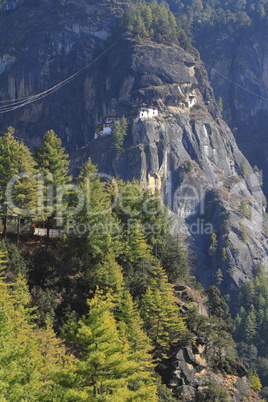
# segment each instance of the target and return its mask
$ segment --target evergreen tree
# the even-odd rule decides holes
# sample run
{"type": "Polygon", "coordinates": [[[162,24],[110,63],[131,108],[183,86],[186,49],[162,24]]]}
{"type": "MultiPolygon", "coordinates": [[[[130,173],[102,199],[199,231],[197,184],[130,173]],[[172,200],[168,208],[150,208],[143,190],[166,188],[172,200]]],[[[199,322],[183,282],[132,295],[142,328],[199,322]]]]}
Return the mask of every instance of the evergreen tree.
{"type": "Polygon", "coordinates": [[[115,152],[116,154],[120,154],[120,153],[123,149],[124,139],[127,134],[127,122],[125,118],[123,118],[117,123],[115,123],[112,129],[112,148],[115,152]]]}
{"type": "Polygon", "coordinates": [[[18,216],[18,220],[17,241],[19,241],[20,219],[21,215],[28,216],[34,215],[36,213],[37,205],[37,197],[36,180],[34,176],[36,172],[34,160],[28,148],[24,145],[16,140],[14,136],[14,129],[9,126],[7,133],[0,138],[0,198],[2,206],[2,213],[4,224],[3,236],[6,237],[7,221],[7,217],[8,213],[14,214],[18,216]]]}
{"type": "Polygon", "coordinates": [[[166,235],[164,240],[164,244],[160,246],[159,254],[162,265],[166,272],[167,273],[169,282],[174,283],[180,283],[189,280],[190,275],[189,268],[186,258],[184,249],[182,245],[177,236],[168,235],[166,235]]]}
{"type": "Polygon", "coordinates": [[[241,217],[244,218],[250,218],[250,214],[249,211],[248,206],[245,200],[242,200],[240,204],[238,212],[241,217]]]}
{"type": "Polygon", "coordinates": [[[221,271],[220,267],[216,272],[215,276],[216,278],[216,285],[218,286],[222,283],[223,279],[222,269],[221,271]]]}
{"type": "Polygon", "coordinates": [[[106,183],[102,182],[96,168],[89,159],[82,167],[80,173],[77,183],[85,197],[83,207],[79,213],[75,216],[77,228],[80,229],[81,223],[81,231],[79,230],[70,234],[71,246],[73,250],[76,249],[84,259],[84,264],[88,267],[89,263],[94,264],[102,262],[108,252],[112,251],[112,238],[114,221],[111,212],[111,203],[109,194],[106,188],[106,183]]]}
{"type": "Polygon", "coordinates": [[[67,400],[77,400],[115,401],[147,400],[156,401],[156,388],[152,381],[143,379],[144,371],[139,368],[139,362],[131,358],[131,351],[129,345],[124,338],[124,344],[120,338],[115,319],[111,311],[113,307],[113,303],[109,294],[104,298],[101,293],[97,292],[95,296],[89,303],[90,310],[88,317],[79,321],[78,326],[74,329],[72,339],[83,348],[81,359],[77,362],[77,366],[73,376],[70,379],[70,388],[67,394],[67,400]]]}
{"type": "Polygon", "coordinates": [[[47,218],[46,228],[47,226],[47,242],[49,238],[49,231],[55,216],[61,212],[63,195],[68,191],[67,183],[70,178],[68,176],[68,168],[69,164],[68,157],[64,149],[61,145],[61,140],[58,138],[53,130],[49,130],[45,134],[42,140],[41,146],[36,149],[35,158],[39,169],[43,176],[42,178],[44,183],[43,194],[43,199],[45,206],[43,213],[47,218]]]}
{"type": "MultiPolygon", "coordinates": [[[[32,315],[33,310],[28,307],[30,299],[27,289],[25,281],[20,274],[15,282],[7,284],[3,274],[0,280],[0,314],[1,318],[0,331],[0,393],[3,401],[11,401],[18,402],[23,400],[32,401],[49,401],[56,400],[61,393],[62,389],[54,380],[54,376],[62,370],[64,363],[66,366],[66,370],[70,368],[65,357],[65,352],[56,341],[52,330],[45,332],[46,342],[43,342],[43,335],[40,339],[40,334],[34,326],[32,315]]],[[[0,249],[0,262],[2,271],[5,268],[6,256],[0,249]]]]}
{"type": "Polygon", "coordinates": [[[219,326],[224,330],[228,332],[232,332],[234,329],[233,321],[230,314],[229,308],[227,304],[221,296],[219,290],[216,286],[212,285],[206,292],[208,296],[209,309],[209,313],[217,318],[219,322],[219,326]]]}
{"type": "Polygon", "coordinates": [[[144,321],[144,328],[152,341],[155,348],[155,357],[160,358],[164,357],[170,350],[171,346],[187,338],[187,332],[184,320],[180,315],[172,289],[171,285],[168,283],[166,274],[163,271],[161,267],[157,267],[151,280],[150,286],[147,289],[142,299],[141,308],[141,315],[144,321]]]}
{"type": "Polygon", "coordinates": [[[208,251],[209,256],[212,258],[214,258],[217,250],[217,237],[215,233],[214,232],[211,236],[211,241],[208,251]]]}
{"type": "Polygon", "coordinates": [[[251,305],[248,313],[245,318],[244,323],[244,336],[245,340],[247,343],[251,343],[253,340],[256,334],[257,323],[256,320],[256,315],[255,310],[253,305],[251,305]]]}

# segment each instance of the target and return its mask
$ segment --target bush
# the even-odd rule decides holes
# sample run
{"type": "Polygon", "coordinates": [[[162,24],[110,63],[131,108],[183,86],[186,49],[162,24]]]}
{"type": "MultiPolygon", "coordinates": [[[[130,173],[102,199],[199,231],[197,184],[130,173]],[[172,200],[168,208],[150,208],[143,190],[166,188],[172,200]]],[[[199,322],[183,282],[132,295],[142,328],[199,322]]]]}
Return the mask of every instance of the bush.
{"type": "Polygon", "coordinates": [[[198,401],[203,402],[229,402],[228,394],[227,394],[226,390],[219,386],[216,382],[211,380],[207,383],[205,387],[200,393],[199,398],[198,396],[198,401]]]}

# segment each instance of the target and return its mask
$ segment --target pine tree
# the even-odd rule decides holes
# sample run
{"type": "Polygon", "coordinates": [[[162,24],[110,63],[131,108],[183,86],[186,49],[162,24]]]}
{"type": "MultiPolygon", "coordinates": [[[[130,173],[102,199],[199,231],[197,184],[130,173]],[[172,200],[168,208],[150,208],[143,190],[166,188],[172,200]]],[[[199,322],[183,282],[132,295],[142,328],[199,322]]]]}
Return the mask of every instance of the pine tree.
{"type": "Polygon", "coordinates": [[[120,338],[115,319],[111,311],[113,307],[112,297],[108,294],[104,298],[100,292],[97,292],[95,296],[89,303],[90,310],[87,318],[80,320],[76,329],[75,327],[72,339],[83,348],[81,359],[77,362],[77,366],[74,375],[70,381],[70,388],[67,394],[70,400],[80,401],[85,400],[108,401],[112,400],[116,402],[136,400],[146,400],[157,401],[156,396],[151,392],[155,389],[148,384],[147,391],[141,378],[142,371],[139,373],[139,362],[134,360],[131,356],[131,351],[129,345],[124,338],[123,343],[120,338]]]}
{"type": "Polygon", "coordinates": [[[166,274],[163,271],[161,267],[157,267],[154,272],[154,276],[142,299],[141,308],[141,315],[144,321],[144,328],[152,341],[155,348],[155,355],[158,359],[164,357],[169,351],[171,346],[177,343],[181,340],[188,336],[184,320],[180,315],[172,290],[172,286],[168,283],[166,274]]]}
{"type": "Polygon", "coordinates": [[[190,275],[189,267],[187,262],[184,249],[182,245],[179,240],[178,236],[166,235],[164,239],[164,244],[160,246],[159,253],[161,262],[163,267],[167,273],[169,282],[173,283],[177,283],[184,282],[188,280],[190,275]]]}
{"type": "Polygon", "coordinates": [[[211,236],[211,243],[208,250],[208,253],[210,257],[214,258],[217,250],[217,237],[215,233],[214,232],[211,236]]]}
{"type": "Polygon", "coordinates": [[[127,133],[127,122],[125,118],[122,118],[117,124],[116,122],[112,129],[112,149],[116,152],[114,153],[119,154],[123,149],[123,147],[124,139],[127,133]]]}
{"type": "Polygon", "coordinates": [[[250,309],[244,320],[244,325],[243,323],[244,329],[244,336],[245,340],[247,343],[251,343],[253,340],[256,334],[257,324],[256,319],[256,315],[255,310],[253,304],[252,306],[251,304],[250,309]]]}
{"type": "Polygon", "coordinates": [[[220,113],[224,112],[223,111],[223,101],[221,97],[219,97],[217,102],[220,113]]]}
{"type": "Polygon", "coordinates": [[[244,218],[250,218],[250,214],[249,211],[248,206],[245,200],[242,200],[240,204],[238,212],[241,217],[244,218]]]}
{"type": "Polygon", "coordinates": [[[62,200],[63,196],[68,190],[67,182],[70,178],[68,175],[68,168],[69,164],[68,157],[64,149],[61,145],[62,144],[60,138],[58,138],[53,130],[49,130],[45,134],[42,140],[41,146],[36,149],[35,158],[39,169],[43,176],[44,187],[43,190],[43,195],[45,207],[43,213],[47,220],[46,226],[47,228],[47,245],[48,247],[49,231],[54,218],[58,213],[59,215],[62,208],[62,200]]]}
{"type": "Polygon", "coordinates": [[[115,297],[121,297],[125,287],[124,279],[122,269],[118,263],[117,263],[113,254],[109,253],[105,258],[103,262],[96,266],[96,285],[105,292],[109,292],[113,293],[115,297]]]}
{"type": "Polygon", "coordinates": [[[77,228],[81,225],[82,230],[70,234],[71,246],[79,251],[80,254],[84,256],[84,261],[86,265],[102,262],[109,251],[113,251],[112,246],[112,242],[113,226],[115,223],[111,213],[111,204],[110,197],[106,189],[106,185],[101,179],[97,171],[97,167],[92,164],[91,159],[89,159],[82,167],[77,183],[85,197],[83,207],[80,212],[75,215],[77,228]]]}
{"type": "Polygon", "coordinates": [[[132,297],[129,292],[125,290],[120,299],[116,305],[116,318],[118,322],[118,326],[120,338],[129,344],[131,352],[130,359],[131,360],[139,363],[139,369],[131,384],[131,388],[135,389],[139,389],[139,394],[141,398],[142,394],[145,401],[151,398],[154,400],[156,392],[156,386],[154,378],[154,368],[151,351],[153,350],[150,340],[143,329],[143,323],[137,306],[133,301],[132,297]]]}
{"type": "Polygon", "coordinates": [[[222,283],[223,279],[223,274],[221,269],[219,268],[216,272],[215,276],[216,278],[216,285],[218,286],[222,283]]]}
{"type": "Polygon", "coordinates": [[[221,297],[219,289],[214,285],[210,286],[206,293],[208,296],[209,313],[214,316],[217,317],[219,327],[228,332],[232,332],[234,330],[233,323],[228,306],[224,299],[221,297]]]}
{"type": "Polygon", "coordinates": [[[48,130],[45,134],[42,140],[41,146],[37,148],[35,157],[39,167],[45,174],[45,180],[55,185],[65,185],[69,179],[68,176],[68,168],[69,164],[68,160],[68,156],[65,152],[64,148],[61,147],[62,143],[53,130],[48,130]]]}
{"type": "Polygon", "coordinates": [[[3,209],[2,211],[4,223],[4,227],[3,236],[6,237],[7,219],[8,213],[12,213],[18,216],[18,234],[17,239],[19,242],[20,219],[21,215],[26,216],[31,216],[36,213],[37,205],[37,187],[36,179],[34,175],[36,172],[34,160],[28,148],[24,145],[16,140],[14,136],[14,129],[9,126],[7,133],[0,138],[0,198],[3,209]]]}
{"type": "MultiPolygon", "coordinates": [[[[54,375],[63,369],[63,364],[69,369],[64,349],[60,348],[51,330],[45,334],[46,339],[45,343],[33,323],[33,309],[28,307],[30,299],[25,280],[20,274],[15,282],[7,284],[3,272],[0,282],[0,365],[0,393],[3,401],[7,400],[17,402],[24,400],[31,402],[38,401],[49,401],[58,400],[59,395],[62,394],[62,388],[54,380],[54,375]],[[46,345],[46,352],[43,346],[46,345]]],[[[0,262],[2,271],[4,270],[6,261],[6,255],[0,249],[0,262]]]]}

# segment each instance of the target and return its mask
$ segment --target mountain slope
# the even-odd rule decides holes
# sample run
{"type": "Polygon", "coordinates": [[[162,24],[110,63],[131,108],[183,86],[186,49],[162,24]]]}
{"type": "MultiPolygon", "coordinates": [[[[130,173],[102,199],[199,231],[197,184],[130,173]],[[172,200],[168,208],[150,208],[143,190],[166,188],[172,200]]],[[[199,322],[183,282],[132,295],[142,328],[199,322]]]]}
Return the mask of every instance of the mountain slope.
{"type": "Polygon", "coordinates": [[[220,268],[223,273],[226,292],[232,293],[234,287],[253,274],[254,269],[261,260],[268,269],[267,244],[264,234],[263,215],[263,195],[256,176],[238,148],[232,133],[221,117],[203,64],[178,46],[146,41],[138,43],[126,35],[112,41],[111,33],[118,19],[130,2],[113,2],[106,0],[96,5],[95,1],[56,3],[48,1],[37,5],[25,1],[13,11],[2,13],[0,17],[1,34],[0,95],[2,100],[18,98],[38,93],[52,87],[76,72],[83,69],[74,79],[51,95],[11,112],[1,114],[2,131],[9,125],[14,125],[18,136],[24,138],[33,147],[40,142],[40,138],[47,129],[53,128],[62,139],[73,160],[73,169],[91,156],[101,172],[127,180],[135,176],[145,185],[158,186],[175,219],[175,228],[188,242],[190,251],[195,259],[196,272],[199,280],[206,286],[215,282],[216,271],[220,268]],[[110,116],[117,118],[128,116],[128,133],[122,154],[118,155],[112,152],[110,135],[94,139],[96,127],[104,122],[110,116]],[[146,119],[137,119],[137,113],[140,107],[154,105],[159,113],[157,117],[146,119]],[[242,218],[240,210],[242,200],[247,203],[248,211],[242,218]]]}

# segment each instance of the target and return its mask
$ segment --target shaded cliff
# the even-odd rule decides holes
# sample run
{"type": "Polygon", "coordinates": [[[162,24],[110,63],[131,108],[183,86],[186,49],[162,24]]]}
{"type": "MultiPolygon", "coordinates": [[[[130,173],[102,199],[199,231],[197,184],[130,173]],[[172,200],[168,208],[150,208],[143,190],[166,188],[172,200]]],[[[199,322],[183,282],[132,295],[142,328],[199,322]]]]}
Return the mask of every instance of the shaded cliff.
{"type": "Polygon", "coordinates": [[[201,53],[203,59],[207,64],[207,68],[211,82],[217,98],[222,97],[223,101],[223,117],[234,129],[236,139],[240,148],[249,160],[252,166],[257,165],[263,172],[264,191],[267,196],[268,184],[267,177],[268,169],[267,154],[268,146],[266,133],[268,120],[268,84],[267,67],[268,57],[267,38],[268,32],[267,27],[259,25],[261,27],[235,35],[229,34],[219,36],[215,31],[212,35],[203,35],[198,42],[198,47],[201,53]]]}
{"type": "MultiPolygon", "coordinates": [[[[25,1],[12,11],[3,11],[0,15],[1,36],[0,41],[0,77],[1,83],[0,100],[16,99],[40,93],[56,85],[87,66],[89,71],[94,70],[94,65],[89,64],[108,47],[107,39],[118,18],[123,12],[124,7],[132,1],[118,2],[114,3],[107,0],[97,1],[49,1],[36,2],[25,1]]],[[[0,115],[2,131],[9,125],[13,125],[18,131],[20,136],[27,139],[27,144],[32,147],[39,143],[42,136],[46,130],[53,128],[62,139],[69,152],[83,145],[92,131],[95,124],[92,117],[88,115],[83,94],[89,84],[85,79],[83,71],[76,78],[44,99],[33,103],[18,110],[0,115]]]]}

